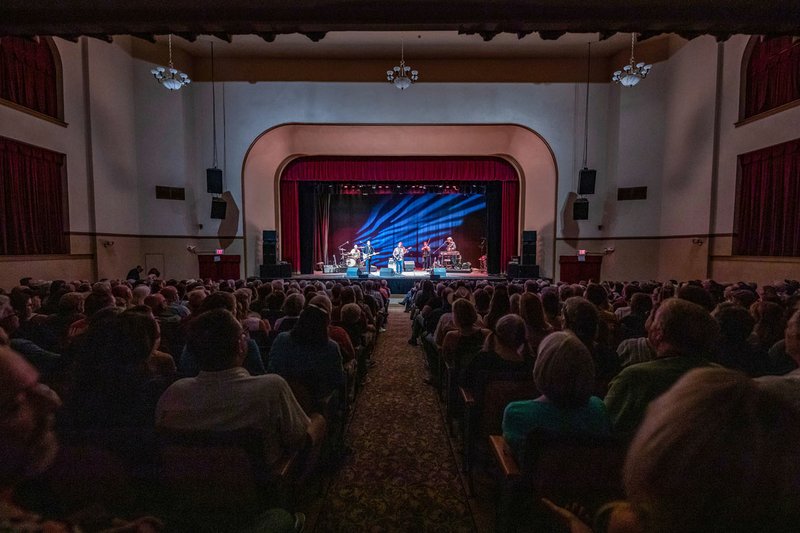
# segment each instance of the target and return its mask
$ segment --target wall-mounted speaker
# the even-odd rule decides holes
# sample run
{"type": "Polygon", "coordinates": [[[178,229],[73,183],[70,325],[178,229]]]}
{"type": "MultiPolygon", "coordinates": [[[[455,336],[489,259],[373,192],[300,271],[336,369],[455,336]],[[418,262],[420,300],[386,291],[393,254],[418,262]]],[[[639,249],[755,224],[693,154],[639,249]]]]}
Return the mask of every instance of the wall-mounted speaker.
{"type": "Polygon", "coordinates": [[[262,232],[263,242],[266,243],[276,243],[277,241],[277,231],[275,230],[265,230],[262,232]]]}
{"type": "Polygon", "coordinates": [[[579,175],[579,181],[578,194],[583,195],[594,194],[595,192],[596,174],[597,170],[585,168],[580,170],[579,175]]]}
{"type": "Polygon", "coordinates": [[[213,194],[223,194],[223,181],[222,179],[223,175],[221,169],[214,168],[206,169],[207,185],[207,192],[213,194]]]}
{"type": "Polygon", "coordinates": [[[227,203],[225,200],[214,198],[213,197],[211,207],[211,213],[210,218],[215,219],[226,219],[227,203]]]}
{"type": "Polygon", "coordinates": [[[522,244],[522,254],[519,263],[525,265],[532,265],[536,264],[537,244],[537,235],[536,231],[523,231],[522,244]]]}
{"type": "Polygon", "coordinates": [[[589,201],[586,199],[579,199],[574,200],[573,207],[573,220],[588,220],[589,216],[589,201]]]}

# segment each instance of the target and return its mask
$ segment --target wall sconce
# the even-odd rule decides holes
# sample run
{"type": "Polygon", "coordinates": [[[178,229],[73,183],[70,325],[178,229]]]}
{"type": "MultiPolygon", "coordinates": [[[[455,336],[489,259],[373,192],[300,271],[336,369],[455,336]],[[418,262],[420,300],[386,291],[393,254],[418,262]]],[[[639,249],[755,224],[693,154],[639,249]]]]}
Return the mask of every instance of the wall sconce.
{"type": "Polygon", "coordinates": [[[103,240],[102,243],[103,247],[108,248],[113,247],[115,243],[114,242],[114,241],[107,240],[103,240]]]}
{"type": "Polygon", "coordinates": [[[197,252],[197,247],[193,245],[187,245],[186,248],[189,253],[196,254],[197,252]]]}
{"type": "Polygon", "coordinates": [[[693,238],[692,241],[693,244],[700,246],[704,243],[704,240],[701,238],[693,238]]]}
{"type": "Polygon", "coordinates": [[[615,252],[615,248],[613,247],[606,247],[604,250],[604,254],[607,255],[609,255],[615,252]]]}

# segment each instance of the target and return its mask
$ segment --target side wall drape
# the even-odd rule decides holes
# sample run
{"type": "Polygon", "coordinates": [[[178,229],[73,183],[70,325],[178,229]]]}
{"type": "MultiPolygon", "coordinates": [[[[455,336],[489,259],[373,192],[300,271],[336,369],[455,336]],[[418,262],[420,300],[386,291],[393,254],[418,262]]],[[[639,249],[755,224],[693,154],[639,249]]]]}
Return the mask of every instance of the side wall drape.
{"type": "MultiPolygon", "coordinates": [[[[519,197],[520,191],[518,175],[513,166],[503,159],[490,157],[421,157],[417,158],[361,157],[304,157],[295,160],[288,164],[281,176],[281,243],[282,260],[291,262],[295,271],[301,263],[300,216],[297,183],[302,182],[367,183],[372,182],[465,182],[481,183],[502,182],[501,199],[502,211],[498,261],[501,268],[505,266],[511,257],[517,254],[518,245],[519,197]]],[[[321,259],[314,254],[317,261],[321,259]]]]}
{"type": "Polygon", "coordinates": [[[0,137],[0,255],[68,254],[68,239],[65,232],[66,218],[64,184],[64,155],[0,137]]]}
{"type": "Polygon", "coordinates": [[[741,177],[738,193],[738,230],[736,238],[736,253],[742,255],[775,256],[800,256],[800,139],[741,155],[739,159],[741,177]]]}
{"type": "Polygon", "coordinates": [[[770,110],[800,98],[800,40],[796,40],[789,36],[771,38],[757,37],[758,40],[752,50],[746,71],[745,118],[770,110]]]}
{"type": "Polygon", "coordinates": [[[58,90],[55,60],[48,44],[44,39],[35,41],[14,37],[3,37],[0,41],[0,97],[52,117],[58,118],[58,90]]]}

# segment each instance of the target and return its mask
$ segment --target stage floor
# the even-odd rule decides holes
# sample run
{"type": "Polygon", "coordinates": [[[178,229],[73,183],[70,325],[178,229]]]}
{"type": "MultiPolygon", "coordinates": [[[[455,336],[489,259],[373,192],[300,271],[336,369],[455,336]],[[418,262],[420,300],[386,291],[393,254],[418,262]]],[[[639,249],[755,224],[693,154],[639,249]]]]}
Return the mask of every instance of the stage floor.
{"type": "MultiPolygon", "coordinates": [[[[291,280],[319,280],[324,281],[340,279],[381,280],[386,280],[393,294],[404,294],[409,291],[415,282],[431,278],[430,271],[419,269],[389,276],[381,276],[379,271],[374,271],[367,277],[357,278],[353,277],[349,278],[344,272],[336,273],[324,273],[316,270],[313,274],[297,274],[292,276],[291,280]]],[[[483,280],[496,282],[501,281],[506,281],[506,277],[498,275],[491,275],[473,268],[471,272],[447,272],[438,279],[449,280],[467,279],[476,281],[483,280]]]]}

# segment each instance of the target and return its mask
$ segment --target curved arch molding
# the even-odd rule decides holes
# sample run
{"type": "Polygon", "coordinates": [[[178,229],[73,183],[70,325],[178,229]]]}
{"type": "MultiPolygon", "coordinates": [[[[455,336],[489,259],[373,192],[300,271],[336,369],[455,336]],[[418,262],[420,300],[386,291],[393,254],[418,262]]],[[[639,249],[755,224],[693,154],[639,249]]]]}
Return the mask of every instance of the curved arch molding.
{"type": "Polygon", "coordinates": [[[310,124],[289,123],[270,128],[254,139],[245,156],[242,169],[242,210],[244,238],[244,275],[257,274],[262,255],[261,230],[277,229],[280,239],[279,184],[281,172],[288,162],[299,156],[499,156],[509,161],[517,170],[520,180],[520,238],[522,230],[536,230],[538,235],[537,260],[543,276],[552,277],[555,271],[555,243],[558,171],[552,150],[543,137],[527,127],[513,124],[310,124]]]}

